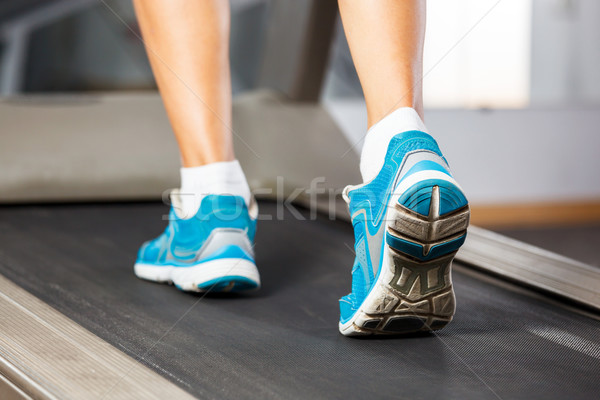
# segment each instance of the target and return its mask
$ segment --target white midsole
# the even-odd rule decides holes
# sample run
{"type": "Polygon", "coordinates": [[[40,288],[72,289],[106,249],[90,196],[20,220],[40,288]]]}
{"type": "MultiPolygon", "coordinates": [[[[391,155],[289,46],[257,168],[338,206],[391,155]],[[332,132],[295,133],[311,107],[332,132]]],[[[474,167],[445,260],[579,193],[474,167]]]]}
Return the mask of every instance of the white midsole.
{"type": "Polygon", "coordinates": [[[214,279],[230,276],[244,277],[260,285],[260,278],[258,270],[253,262],[245,259],[235,258],[227,258],[208,261],[197,265],[188,267],[162,266],[140,263],[134,264],[134,273],[140,278],[160,282],[172,282],[176,285],[188,290],[194,290],[199,285],[214,279]]]}
{"type": "Polygon", "coordinates": [[[385,282],[390,282],[393,277],[393,272],[389,265],[390,259],[390,252],[389,247],[386,243],[385,246],[383,257],[380,268],[381,268],[378,278],[373,287],[359,308],[350,320],[343,324],[339,322],[339,331],[344,335],[348,335],[356,332],[354,325],[355,321],[363,312],[364,308],[372,309],[376,308],[377,304],[381,302],[381,299],[385,297],[384,287],[386,286],[385,282]]]}

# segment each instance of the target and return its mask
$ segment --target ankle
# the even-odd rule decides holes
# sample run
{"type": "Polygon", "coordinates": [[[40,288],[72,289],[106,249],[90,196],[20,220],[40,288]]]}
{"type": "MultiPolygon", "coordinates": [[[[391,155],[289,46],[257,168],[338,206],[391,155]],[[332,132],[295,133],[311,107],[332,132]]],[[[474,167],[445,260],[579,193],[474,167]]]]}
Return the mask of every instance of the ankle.
{"type": "Polygon", "coordinates": [[[245,175],[238,161],[233,161],[212,163],[197,167],[188,167],[181,168],[181,187],[179,191],[181,200],[182,214],[183,218],[188,218],[196,214],[203,197],[209,194],[218,194],[239,196],[243,198],[247,206],[250,204],[251,193],[245,175]]]}
{"type": "Polygon", "coordinates": [[[397,97],[378,98],[378,101],[367,101],[367,125],[369,130],[383,120],[400,109],[406,108],[410,108],[415,110],[422,121],[424,121],[424,112],[422,96],[417,96],[407,92],[399,101],[397,97]],[[394,110],[391,113],[390,110],[394,110]]]}
{"type": "Polygon", "coordinates": [[[393,137],[400,133],[413,130],[429,133],[418,112],[414,109],[409,107],[401,107],[386,116],[370,128],[367,133],[361,155],[360,164],[361,174],[363,178],[363,182],[367,182],[376,177],[383,165],[388,146],[393,137]]]}

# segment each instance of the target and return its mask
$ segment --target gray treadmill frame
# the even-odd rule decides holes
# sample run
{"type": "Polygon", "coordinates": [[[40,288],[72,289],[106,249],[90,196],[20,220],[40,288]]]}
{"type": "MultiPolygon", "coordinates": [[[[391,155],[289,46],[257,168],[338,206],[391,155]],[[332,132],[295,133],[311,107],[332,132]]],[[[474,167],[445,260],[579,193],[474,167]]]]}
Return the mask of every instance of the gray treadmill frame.
{"type": "Polygon", "coordinates": [[[0,314],[12,316],[4,320],[0,340],[0,393],[13,398],[54,399],[72,399],[101,398],[128,399],[134,398],[157,399],[173,398],[189,399],[194,398],[179,387],[106,342],[0,275],[0,314]]]}

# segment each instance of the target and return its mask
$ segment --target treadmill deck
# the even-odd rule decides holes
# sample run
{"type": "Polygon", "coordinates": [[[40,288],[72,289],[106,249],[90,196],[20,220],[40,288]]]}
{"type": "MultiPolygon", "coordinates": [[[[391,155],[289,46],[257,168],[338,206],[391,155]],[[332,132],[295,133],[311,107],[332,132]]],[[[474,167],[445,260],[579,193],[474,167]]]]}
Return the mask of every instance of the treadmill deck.
{"type": "Polygon", "coordinates": [[[286,210],[283,220],[277,220],[276,203],[262,202],[256,242],[257,263],[261,272],[263,289],[248,295],[203,295],[183,293],[173,287],[139,280],[133,274],[132,268],[139,244],[161,233],[168,210],[163,204],[147,203],[71,205],[5,206],[0,208],[0,273],[126,354],[133,357],[193,395],[203,398],[347,398],[466,399],[539,399],[594,398],[600,391],[600,344],[600,322],[564,308],[524,290],[480,276],[457,264],[453,276],[458,306],[454,321],[445,329],[434,334],[399,337],[356,339],[343,337],[337,332],[338,298],[350,291],[353,237],[350,225],[320,216],[311,222],[307,211],[299,211],[307,220],[299,220],[286,210]]]}

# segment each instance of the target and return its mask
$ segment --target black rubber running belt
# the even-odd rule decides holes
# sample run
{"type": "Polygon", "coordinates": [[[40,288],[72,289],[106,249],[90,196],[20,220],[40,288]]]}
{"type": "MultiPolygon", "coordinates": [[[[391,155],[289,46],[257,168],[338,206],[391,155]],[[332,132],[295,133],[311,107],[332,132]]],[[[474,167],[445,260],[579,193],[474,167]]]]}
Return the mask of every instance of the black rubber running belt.
{"type": "Polygon", "coordinates": [[[600,323],[506,284],[497,284],[493,278],[482,279],[457,265],[453,275],[459,308],[454,321],[440,333],[397,338],[354,339],[341,336],[337,331],[338,298],[350,292],[353,236],[350,225],[321,217],[313,221],[296,219],[288,212],[278,221],[274,203],[261,203],[261,214],[272,219],[259,221],[256,250],[264,288],[251,296],[185,294],[170,286],[141,281],[133,276],[132,267],[139,244],[161,232],[166,223],[162,218],[168,211],[164,204],[137,204],[10,206],[0,208],[0,273],[45,301],[92,332],[200,398],[255,398],[268,399],[295,398],[518,399],[554,399],[597,398],[600,388],[597,377],[600,370],[600,323]]]}

